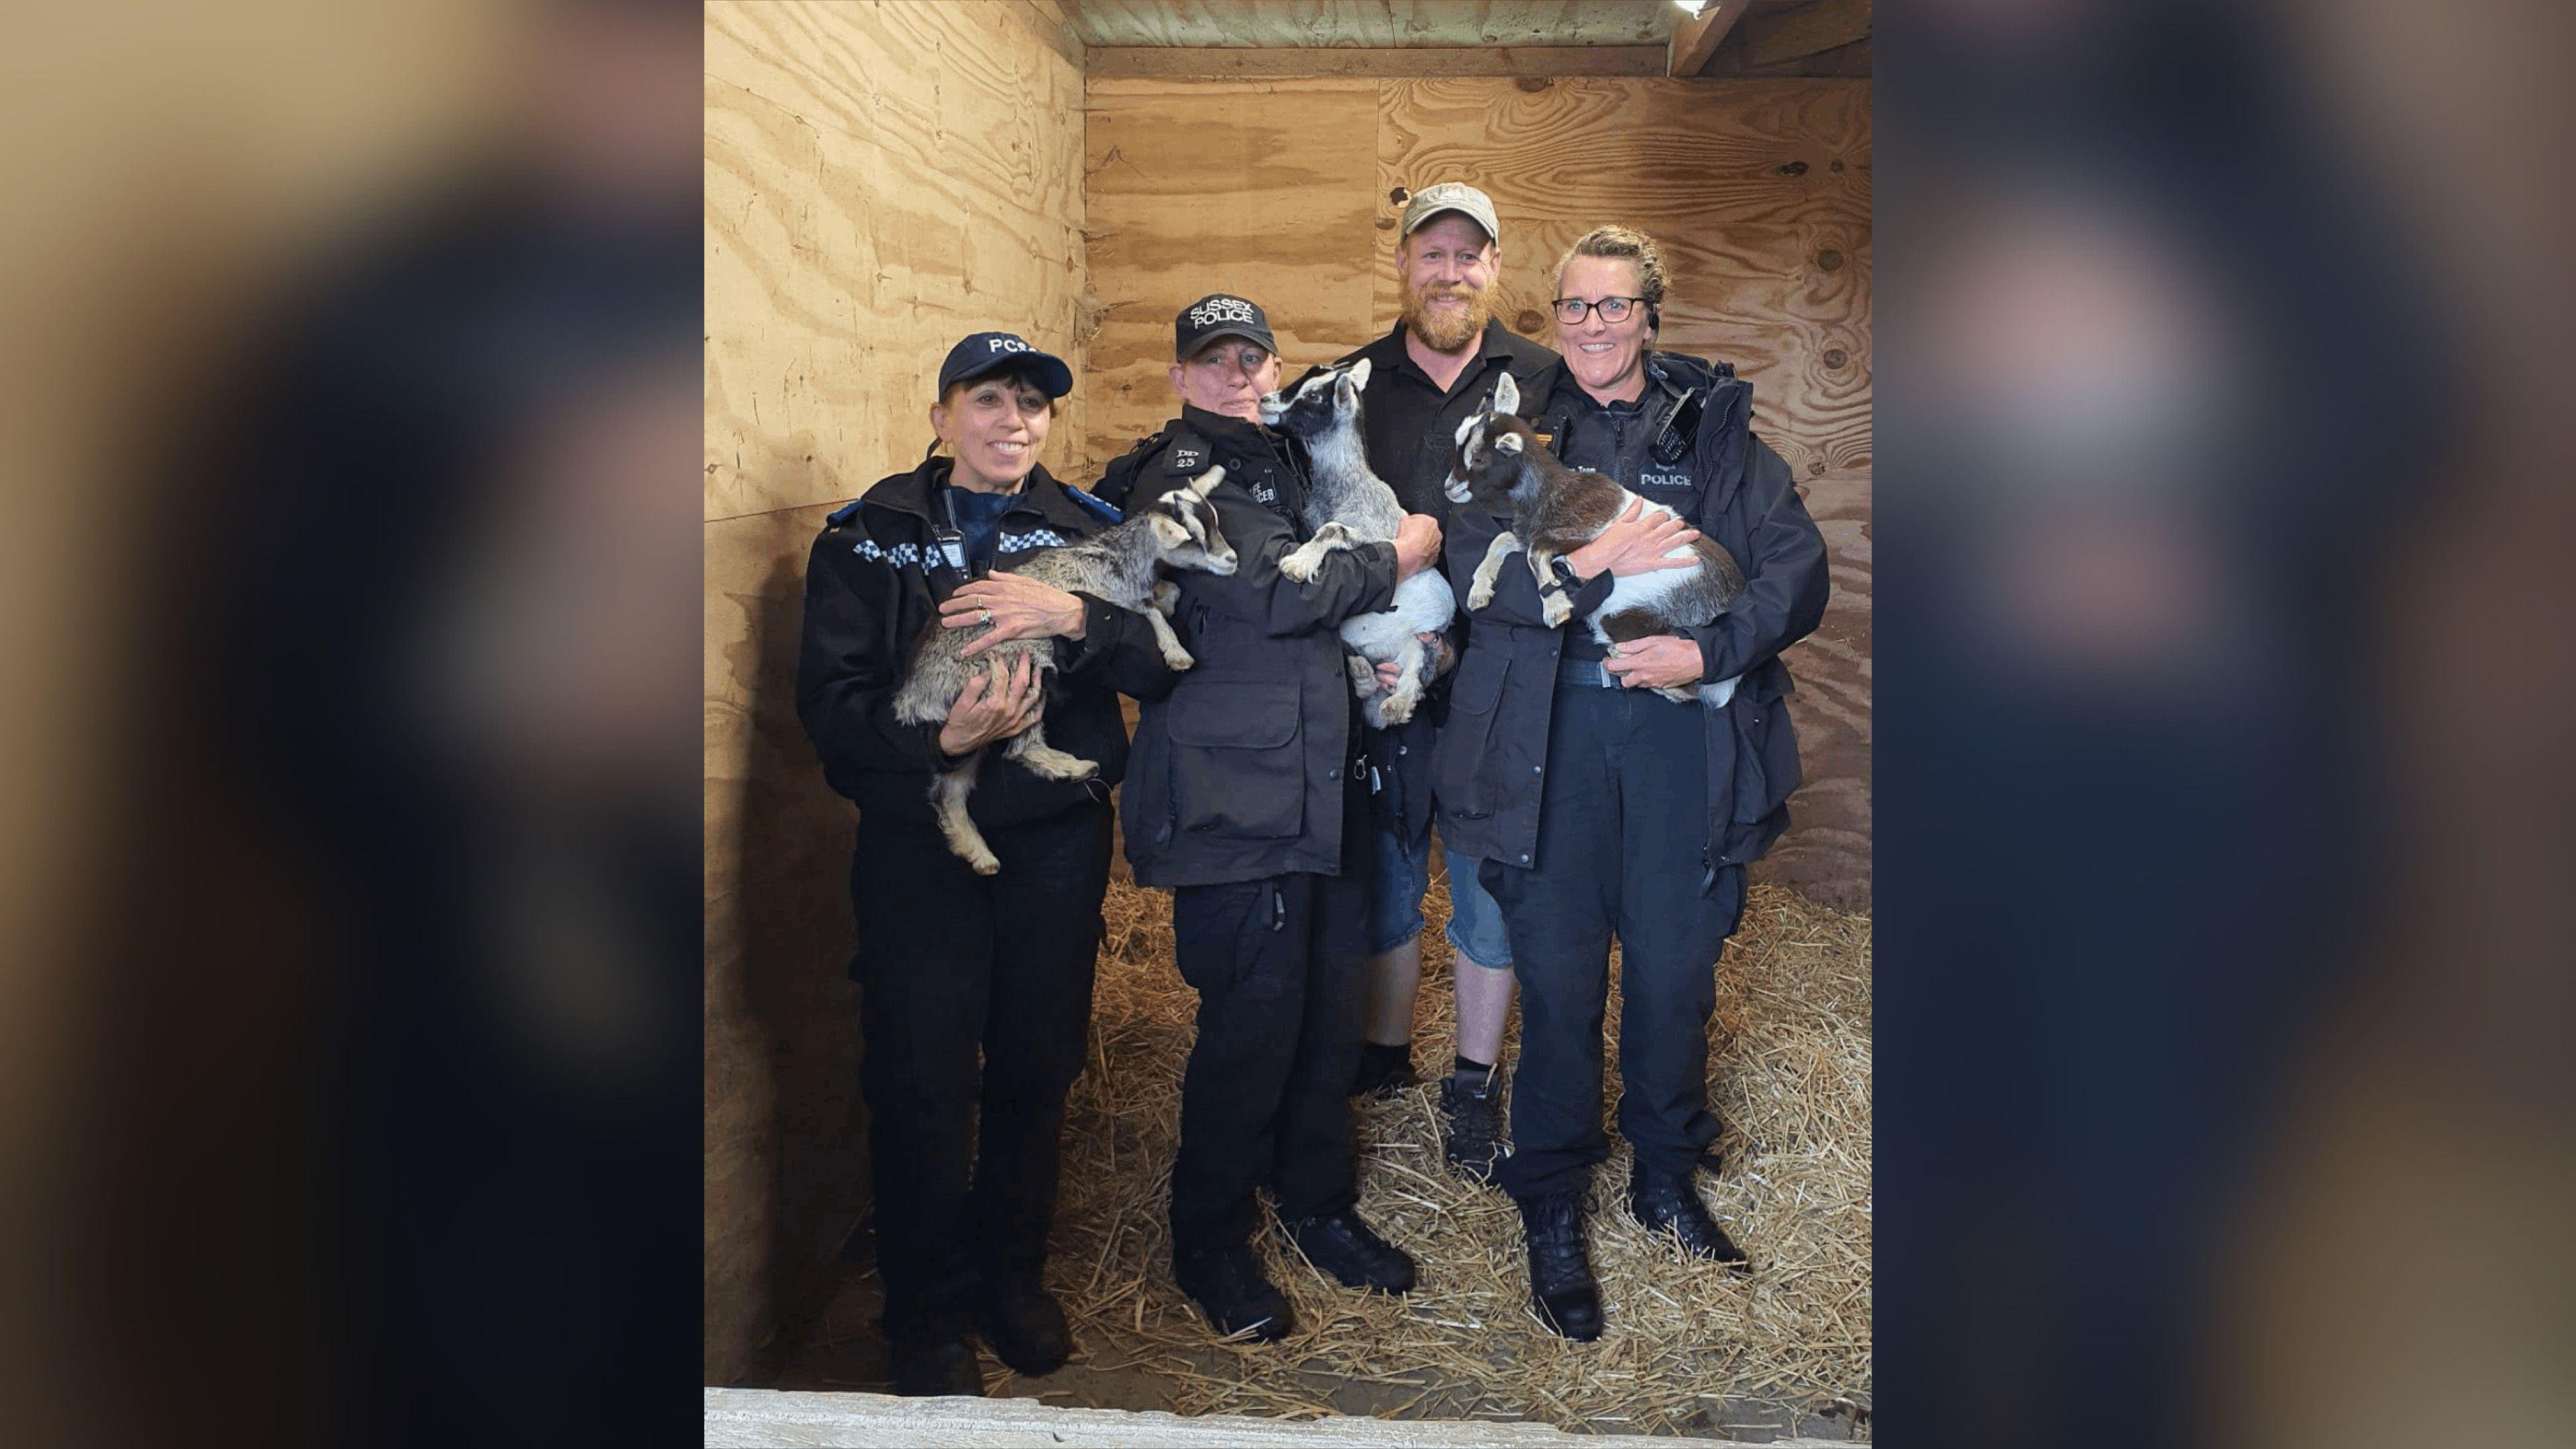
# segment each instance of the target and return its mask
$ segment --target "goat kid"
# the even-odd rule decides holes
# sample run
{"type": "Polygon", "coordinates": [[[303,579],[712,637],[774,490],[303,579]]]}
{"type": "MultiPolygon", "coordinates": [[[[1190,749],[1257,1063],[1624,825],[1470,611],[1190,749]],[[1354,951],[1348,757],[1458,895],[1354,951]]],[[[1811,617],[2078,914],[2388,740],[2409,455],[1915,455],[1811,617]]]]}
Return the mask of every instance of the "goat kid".
{"type": "MultiPolygon", "coordinates": [[[[1605,475],[1570,467],[1547,453],[1527,424],[1514,415],[1521,401],[1517,384],[1507,373],[1497,383],[1490,412],[1469,417],[1456,432],[1457,451],[1445,490],[1452,503],[1473,503],[1509,518],[1509,527],[1496,536],[1472,577],[1467,607],[1472,611],[1488,605],[1508,554],[1522,549],[1541,595],[1543,616],[1550,626],[1562,626],[1573,616],[1573,602],[1552,574],[1552,561],[1593,540],[1638,501],[1649,518],[1676,516],[1673,510],[1625,489],[1605,475]]],[[[1698,566],[1614,578],[1611,593],[1586,620],[1596,640],[1610,645],[1713,623],[1745,590],[1740,568],[1721,544],[1704,538],[1665,557],[1696,557],[1698,566]]],[[[1669,699],[1721,707],[1731,698],[1737,680],[1732,679],[1656,690],[1669,699]]]]}
{"type": "MultiPolygon", "coordinates": [[[[1348,367],[1320,371],[1290,394],[1272,393],[1261,400],[1261,419],[1266,424],[1300,440],[1312,466],[1303,518],[1311,539],[1281,559],[1280,573],[1298,583],[1312,580],[1326,555],[1364,543],[1393,540],[1405,514],[1392,488],[1370,470],[1360,437],[1360,398],[1372,364],[1364,358],[1348,367]]],[[[1352,686],[1374,728],[1389,728],[1410,720],[1434,671],[1435,658],[1419,636],[1447,629],[1456,609],[1449,582],[1433,567],[1400,582],[1387,610],[1346,620],[1338,631],[1347,651],[1352,686]],[[1401,665],[1401,677],[1392,690],[1381,690],[1375,666],[1391,661],[1401,665]]]]}
{"type": "MultiPolygon", "coordinates": [[[[1195,569],[1221,576],[1234,573],[1238,562],[1205,495],[1224,478],[1224,468],[1215,466],[1184,488],[1167,492],[1120,523],[1087,539],[1041,550],[1016,566],[1014,573],[1065,591],[1086,593],[1113,605],[1143,613],[1155,631],[1163,658],[1176,671],[1193,666],[1166,616],[1178,596],[1175,585],[1160,575],[1163,569],[1195,569]]],[[[922,635],[893,707],[897,720],[910,724],[945,722],[968,679],[992,665],[1007,671],[1025,656],[1042,677],[1055,670],[1053,637],[1005,640],[971,661],[961,656],[971,630],[943,628],[935,620],[922,635]]],[[[955,768],[935,774],[930,793],[936,821],[950,849],[981,875],[994,875],[1000,866],[967,810],[984,751],[978,750],[955,768]]],[[[1046,744],[1042,718],[1003,744],[1004,754],[1043,779],[1078,780],[1096,776],[1098,765],[1046,744]]]]}

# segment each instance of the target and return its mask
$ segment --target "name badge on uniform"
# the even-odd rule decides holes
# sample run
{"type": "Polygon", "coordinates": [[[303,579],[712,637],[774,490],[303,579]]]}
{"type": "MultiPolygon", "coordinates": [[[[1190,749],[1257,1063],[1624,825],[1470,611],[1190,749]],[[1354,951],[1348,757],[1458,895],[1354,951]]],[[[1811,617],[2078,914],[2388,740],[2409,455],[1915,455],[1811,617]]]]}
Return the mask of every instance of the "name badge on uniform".
{"type": "Polygon", "coordinates": [[[1204,458],[1196,449],[1181,447],[1174,449],[1171,460],[1171,467],[1177,470],[1190,470],[1198,468],[1204,458]]]}

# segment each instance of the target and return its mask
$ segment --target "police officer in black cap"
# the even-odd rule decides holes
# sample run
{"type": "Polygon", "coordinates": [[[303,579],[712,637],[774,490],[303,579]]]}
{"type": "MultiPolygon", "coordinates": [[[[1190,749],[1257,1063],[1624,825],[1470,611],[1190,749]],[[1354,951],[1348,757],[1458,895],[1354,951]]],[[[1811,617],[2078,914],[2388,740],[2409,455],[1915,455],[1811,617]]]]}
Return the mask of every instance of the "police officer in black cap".
{"type": "Polygon", "coordinates": [[[1196,1041],[1186,1072],[1171,1204],[1175,1276],[1220,1333],[1277,1340],[1293,1328],[1289,1308],[1252,1253],[1257,1188],[1268,1188],[1288,1240],[1347,1287],[1402,1293],[1414,1282],[1414,1263],[1356,1216],[1356,1163],[1347,1091],[1359,1057],[1370,839],[1365,771],[1353,768],[1359,721],[1336,626],[1389,605],[1396,584],[1438,557],[1438,524],[1408,516],[1396,539],[1329,555],[1316,579],[1301,585],[1279,575],[1278,559],[1301,542],[1306,473],[1292,446],[1257,423],[1257,404],[1281,379],[1275,343],[1263,311],[1245,298],[1213,293],[1178,314],[1171,380],[1183,403],[1180,415],[1111,466],[1098,491],[1115,502],[1137,489],[1150,496],[1221,465],[1226,478],[1209,496],[1241,563],[1232,577],[1182,574],[1176,631],[1198,664],[1144,706],[1136,738],[1137,764],[1121,803],[1127,856],[1140,884],[1172,888],[1177,968],[1200,996],[1196,1041]]]}
{"type": "Polygon", "coordinates": [[[1005,332],[980,332],[958,342],[939,371],[932,454],[831,515],[809,556],[798,692],[799,715],[834,788],[860,805],[852,878],[877,1242],[897,1389],[904,1394],[980,1394],[975,1331],[1017,1372],[1047,1374],[1071,1351],[1064,1315],[1039,1282],[1057,1184],[1059,1131],[1065,1095],[1082,1064],[1112,842],[1108,788],[1122,777],[1129,747],[1115,694],[1162,695],[1173,678],[1143,617],[1009,572],[1027,552],[1102,531],[1118,512],[1051,477],[1037,461],[1073,376],[1062,361],[1005,332]],[[979,877],[944,845],[928,804],[932,776],[1025,729],[1040,713],[1040,681],[1027,665],[972,680],[943,724],[898,722],[891,704],[917,641],[932,628],[978,629],[969,656],[1005,639],[1053,637],[1057,671],[1043,711],[1052,744],[1101,765],[1096,781],[1043,780],[997,751],[984,758],[969,810],[1000,861],[999,874],[979,877]]]}

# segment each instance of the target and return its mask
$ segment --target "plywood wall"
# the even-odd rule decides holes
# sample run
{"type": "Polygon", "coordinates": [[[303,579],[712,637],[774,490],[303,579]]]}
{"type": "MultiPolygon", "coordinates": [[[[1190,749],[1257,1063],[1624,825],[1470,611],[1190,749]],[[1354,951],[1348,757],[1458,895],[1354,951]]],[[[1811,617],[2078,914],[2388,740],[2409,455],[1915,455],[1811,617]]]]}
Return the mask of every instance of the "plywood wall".
{"type": "MultiPolygon", "coordinates": [[[[806,1282],[851,1226],[866,1188],[857,1128],[854,996],[844,977],[851,935],[845,884],[853,812],[825,788],[793,715],[792,680],[805,550],[829,510],[921,455],[933,377],[946,347],[971,330],[1008,327],[1082,365],[1075,324],[1082,281],[1081,80],[1050,4],[897,2],[710,4],[706,24],[706,1370],[710,1384],[741,1379],[787,1303],[776,1285],[806,1282]]],[[[1045,460],[1070,477],[1087,473],[1080,395],[1045,460]]]]}
{"type": "Polygon", "coordinates": [[[1611,220],[1645,228],[1663,242],[1672,279],[1663,340],[1674,349],[1729,361],[1755,385],[1755,427],[1791,462],[1832,550],[1836,596],[1824,627],[1790,655],[1808,783],[1793,807],[1798,822],[1764,870],[1836,905],[1865,906],[1868,892],[1870,99],[1867,82],[1798,80],[1522,79],[1198,81],[1093,77],[1086,86],[1090,281],[1104,314],[1086,375],[1093,456],[1113,456],[1174,411],[1166,379],[1172,312],[1206,290],[1237,289],[1268,308],[1291,368],[1333,357],[1393,326],[1399,307],[1392,246],[1406,195],[1437,180],[1468,179],[1493,194],[1505,231],[1499,316],[1521,333],[1546,341],[1547,268],[1581,230],[1611,220]]]}

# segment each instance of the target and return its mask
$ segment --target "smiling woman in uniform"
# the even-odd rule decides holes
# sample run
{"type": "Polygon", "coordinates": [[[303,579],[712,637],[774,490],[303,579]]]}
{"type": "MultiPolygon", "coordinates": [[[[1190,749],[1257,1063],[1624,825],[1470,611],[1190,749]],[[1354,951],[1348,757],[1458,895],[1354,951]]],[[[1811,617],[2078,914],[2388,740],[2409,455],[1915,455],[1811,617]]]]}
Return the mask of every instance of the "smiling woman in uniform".
{"type": "MultiPolygon", "coordinates": [[[[1603,647],[1580,622],[1606,598],[1616,571],[1605,539],[1556,562],[1578,623],[1548,628],[1528,569],[1505,567],[1491,603],[1475,614],[1431,772],[1445,840],[1481,863],[1477,878],[1502,908],[1524,1016],[1509,1110],[1514,1148],[1497,1177],[1522,1208],[1535,1306],[1552,1329],[1578,1340],[1598,1336],[1604,1317],[1584,1238],[1583,1211],[1593,1169],[1609,1152],[1601,1121],[1609,947],[1614,933],[1622,948],[1619,1129],[1635,1153],[1627,1205],[1637,1220],[1699,1258],[1741,1264],[1745,1257],[1710,1218],[1693,1185],[1699,1167],[1715,1169],[1720,1124],[1708,1108],[1705,1078],[1717,959],[1743,908],[1744,868],[1786,825],[1785,798],[1799,779],[1779,652],[1817,627],[1828,591],[1823,544],[1778,453],[1749,433],[1750,389],[1726,367],[1653,349],[1667,278],[1653,239],[1624,227],[1599,227],[1577,240],[1555,269],[1556,342],[1575,387],[1558,387],[1547,418],[1563,461],[1613,477],[1728,549],[1747,576],[1746,593],[1710,626],[1603,647]],[[1726,707],[1670,701],[1654,689],[1743,676],[1726,707]]],[[[1461,598],[1500,521],[1460,511],[1447,557],[1461,598]]]]}
{"type": "Polygon", "coordinates": [[[1004,332],[969,335],[947,355],[927,418],[938,439],[919,467],[883,479],[829,519],[809,558],[798,710],[834,788],[860,805],[852,879],[877,1242],[897,1390],[906,1394],[980,1394],[974,1333],[1020,1373],[1049,1373],[1071,1349],[1065,1318],[1039,1281],[1058,1177],[1058,1133],[1065,1095],[1082,1063],[1111,850],[1109,788],[1122,778],[1129,747],[1116,693],[1164,694],[1172,677],[1142,616],[1006,572],[1014,557],[1101,531],[1117,512],[1054,479],[1037,463],[1072,375],[1063,362],[1004,332]],[[945,723],[901,724],[891,704],[917,640],[932,627],[982,629],[967,655],[1009,638],[1055,638],[1057,695],[1044,708],[1051,742],[1102,767],[1094,781],[1045,781],[998,752],[984,761],[970,811],[1001,863],[998,875],[980,877],[947,848],[931,817],[931,775],[1025,729],[1040,713],[1038,672],[1027,667],[970,681],[945,723]]]}

